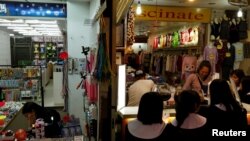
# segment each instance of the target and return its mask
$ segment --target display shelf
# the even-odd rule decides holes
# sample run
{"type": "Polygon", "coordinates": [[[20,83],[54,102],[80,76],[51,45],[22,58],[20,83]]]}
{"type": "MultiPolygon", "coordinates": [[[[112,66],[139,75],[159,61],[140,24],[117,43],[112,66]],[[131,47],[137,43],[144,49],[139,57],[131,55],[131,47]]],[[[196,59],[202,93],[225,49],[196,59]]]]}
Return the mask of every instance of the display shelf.
{"type": "Polygon", "coordinates": [[[9,124],[14,120],[17,115],[21,110],[23,106],[23,103],[21,102],[5,102],[5,104],[1,107],[0,108],[0,116],[2,116],[7,117],[2,119],[1,120],[0,131],[2,131],[6,129],[6,126],[7,128],[9,124]]]}
{"type": "Polygon", "coordinates": [[[1,87],[2,91],[0,94],[0,100],[9,101],[24,101],[31,100],[38,103],[43,106],[43,93],[42,88],[43,90],[41,75],[41,66],[27,66],[24,68],[13,68],[10,66],[0,66],[0,89],[1,87]]]}

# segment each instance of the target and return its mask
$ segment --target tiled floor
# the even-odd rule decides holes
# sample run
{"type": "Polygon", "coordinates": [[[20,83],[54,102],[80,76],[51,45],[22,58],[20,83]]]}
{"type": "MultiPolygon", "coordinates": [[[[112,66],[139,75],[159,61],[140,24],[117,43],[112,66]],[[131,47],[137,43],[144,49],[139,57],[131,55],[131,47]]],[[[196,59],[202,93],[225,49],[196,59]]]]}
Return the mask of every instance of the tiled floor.
{"type": "Polygon", "coordinates": [[[47,107],[53,107],[54,106],[53,99],[54,98],[50,98],[53,96],[53,81],[51,78],[48,84],[48,85],[45,86],[44,91],[44,106],[47,107]]]}

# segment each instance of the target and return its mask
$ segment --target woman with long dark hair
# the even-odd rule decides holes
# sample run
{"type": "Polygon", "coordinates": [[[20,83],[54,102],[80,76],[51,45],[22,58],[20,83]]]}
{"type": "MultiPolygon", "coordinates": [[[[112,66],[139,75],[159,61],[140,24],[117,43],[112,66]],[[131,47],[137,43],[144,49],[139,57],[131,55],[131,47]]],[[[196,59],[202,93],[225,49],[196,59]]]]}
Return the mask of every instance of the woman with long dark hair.
{"type": "Polygon", "coordinates": [[[212,129],[225,130],[234,130],[241,131],[246,130],[247,125],[246,120],[246,114],[243,110],[240,104],[238,103],[233,94],[229,84],[230,83],[225,80],[221,79],[216,79],[211,82],[209,90],[210,90],[210,105],[207,112],[205,113],[208,114],[203,116],[206,116],[208,120],[208,124],[212,129]]]}

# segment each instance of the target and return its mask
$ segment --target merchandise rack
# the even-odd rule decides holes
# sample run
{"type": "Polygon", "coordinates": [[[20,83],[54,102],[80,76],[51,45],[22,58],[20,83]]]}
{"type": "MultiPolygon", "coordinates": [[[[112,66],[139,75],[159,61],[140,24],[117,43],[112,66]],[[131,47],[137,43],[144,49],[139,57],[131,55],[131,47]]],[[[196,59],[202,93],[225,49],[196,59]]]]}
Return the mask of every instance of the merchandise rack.
{"type": "Polygon", "coordinates": [[[33,101],[44,107],[44,89],[42,83],[42,66],[38,65],[21,66],[1,65],[0,66],[0,86],[4,92],[8,92],[3,94],[5,95],[4,96],[1,94],[2,97],[6,97],[1,100],[10,101],[18,101],[22,102],[33,101]]]}

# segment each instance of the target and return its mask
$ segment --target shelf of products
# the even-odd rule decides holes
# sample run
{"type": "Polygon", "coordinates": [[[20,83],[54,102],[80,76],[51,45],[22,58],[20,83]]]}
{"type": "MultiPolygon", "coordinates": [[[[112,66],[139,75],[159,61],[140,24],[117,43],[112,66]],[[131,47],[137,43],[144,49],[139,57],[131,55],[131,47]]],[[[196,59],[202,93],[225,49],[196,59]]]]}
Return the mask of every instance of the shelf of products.
{"type": "Polygon", "coordinates": [[[13,68],[9,66],[0,66],[0,87],[2,90],[0,94],[0,101],[16,101],[23,102],[32,101],[36,102],[41,105],[43,105],[42,95],[41,91],[42,87],[41,76],[41,66],[28,66],[25,68],[13,68]]]}
{"type": "Polygon", "coordinates": [[[1,102],[0,111],[0,131],[6,130],[5,129],[12,121],[20,111],[22,108],[23,104],[20,102],[16,102],[11,101],[7,102],[1,102]]]}

